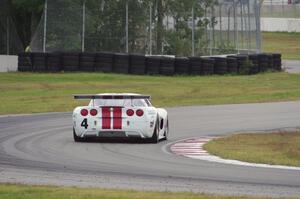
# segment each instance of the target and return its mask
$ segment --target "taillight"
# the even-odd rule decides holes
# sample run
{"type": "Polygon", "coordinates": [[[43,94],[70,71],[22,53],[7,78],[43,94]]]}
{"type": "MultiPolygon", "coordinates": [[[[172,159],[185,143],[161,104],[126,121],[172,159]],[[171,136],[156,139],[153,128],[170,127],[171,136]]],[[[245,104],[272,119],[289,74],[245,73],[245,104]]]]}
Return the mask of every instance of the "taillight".
{"type": "Polygon", "coordinates": [[[92,116],[96,116],[98,113],[99,112],[95,109],[91,109],[90,112],[91,117],[92,116]]]}
{"type": "Polygon", "coordinates": [[[126,112],[127,115],[129,116],[133,116],[134,115],[134,111],[132,109],[128,109],[126,112]]]}
{"type": "Polygon", "coordinates": [[[143,116],[144,113],[143,110],[139,109],[136,111],[136,115],[140,117],[143,116]]]}
{"type": "Polygon", "coordinates": [[[86,109],[82,109],[80,113],[81,113],[82,116],[87,116],[88,114],[88,110],[86,109]]]}

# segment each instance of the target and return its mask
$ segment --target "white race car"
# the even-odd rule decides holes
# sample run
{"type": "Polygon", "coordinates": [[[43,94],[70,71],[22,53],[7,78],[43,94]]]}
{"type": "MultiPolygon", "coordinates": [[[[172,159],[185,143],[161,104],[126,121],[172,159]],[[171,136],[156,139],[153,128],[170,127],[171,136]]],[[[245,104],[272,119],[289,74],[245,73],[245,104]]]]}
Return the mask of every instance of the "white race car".
{"type": "Polygon", "coordinates": [[[156,143],[160,140],[168,138],[169,130],[168,114],[165,109],[153,107],[150,102],[150,96],[140,95],[141,94],[122,93],[118,94],[114,93],[103,93],[105,94],[87,95],[74,95],[74,99],[90,99],[90,104],[87,106],[76,107],[73,112],[73,133],[74,141],[77,142],[85,141],[89,138],[137,138],[154,143],[156,143]]]}

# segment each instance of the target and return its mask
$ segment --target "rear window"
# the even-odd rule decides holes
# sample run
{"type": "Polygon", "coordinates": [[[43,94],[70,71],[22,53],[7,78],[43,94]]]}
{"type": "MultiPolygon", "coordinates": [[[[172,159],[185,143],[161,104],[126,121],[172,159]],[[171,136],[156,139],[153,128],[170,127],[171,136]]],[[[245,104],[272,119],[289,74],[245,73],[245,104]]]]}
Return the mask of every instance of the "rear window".
{"type": "MultiPolygon", "coordinates": [[[[144,99],[109,99],[97,99],[95,100],[94,101],[94,106],[114,106],[131,107],[131,106],[138,107],[149,107],[147,106],[151,105],[149,101],[144,99]]],[[[89,105],[92,106],[93,106],[93,100],[91,100],[89,105]]]]}

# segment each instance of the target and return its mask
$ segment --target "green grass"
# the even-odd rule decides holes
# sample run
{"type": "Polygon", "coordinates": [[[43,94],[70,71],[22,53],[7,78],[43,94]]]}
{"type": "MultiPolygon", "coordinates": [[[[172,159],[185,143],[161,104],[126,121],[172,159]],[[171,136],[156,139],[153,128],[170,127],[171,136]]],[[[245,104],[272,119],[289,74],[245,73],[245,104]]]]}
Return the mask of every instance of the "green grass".
{"type": "Polygon", "coordinates": [[[16,185],[12,185],[0,184],[0,198],[3,199],[263,199],[260,197],[253,197],[231,196],[224,196],[203,194],[189,193],[183,192],[179,193],[163,192],[143,192],[124,190],[93,189],[91,188],[86,189],[74,188],[64,188],[45,186],[36,186],[16,185]]]}
{"type": "Polygon", "coordinates": [[[261,17],[281,18],[300,18],[300,6],[296,4],[297,5],[284,5],[284,7],[281,6],[283,5],[273,5],[273,9],[272,10],[271,6],[266,6],[266,5],[262,7],[261,12],[261,17]]]}
{"type": "Polygon", "coordinates": [[[257,134],[238,134],[227,137],[222,138],[213,140],[204,145],[204,149],[213,154],[221,157],[227,159],[241,160],[242,161],[256,163],[262,163],[275,165],[300,166],[300,131],[296,132],[284,132],[257,134]]]}
{"type": "Polygon", "coordinates": [[[192,77],[188,76],[168,77],[140,76],[135,76],[97,73],[64,73],[52,74],[30,73],[19,73],[0,73],[0,114],[36,113],[41,112],[71,111],[75,106],[87,104],[87,101],[77,101],[72,98],[72,94],[90,94],[106,92],[134,92],[152,95],[154,105],[165,107],[193,105],[222,104],[244,103],[298,100],[300,99],[300,74],[274,73],[269,73],[250,76],[216,76],[204,77],[198,76],[192,77]]]}
{"type": "Polygon", "coordinates": [[[263,32],[262,35],[262,48],[264,52],[278,52],[282,53],[282,59],[300,60],[300,33],[296,33],[276,32],[263,32]]]}

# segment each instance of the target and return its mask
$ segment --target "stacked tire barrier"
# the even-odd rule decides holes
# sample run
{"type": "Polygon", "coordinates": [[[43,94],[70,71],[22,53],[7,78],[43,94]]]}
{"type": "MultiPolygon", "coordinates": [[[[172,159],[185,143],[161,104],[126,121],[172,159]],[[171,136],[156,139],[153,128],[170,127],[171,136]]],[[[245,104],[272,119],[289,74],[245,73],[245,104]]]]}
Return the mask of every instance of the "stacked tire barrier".
{"type": "Polygon", "coordinates": [[[59,53],[49,53],[47,56],[47,62],[46,60],[47,66],[47,70],[50,72],[58,72],[62,70],[62,63],[61,54],[59,53]]]}
{"type": "Polygon", "coordinates": [[[24,72],[28,72],[32,71],[32,54],[30,53],[20,53],[18,57],[18,71],[24,72]]]}
{"type": "Polygon", "coordinates": [[[32,67],[33,71],[42,72],[43,72],[47,71],[47,67],[46,62],[47,54],[43,53],[32,53],[31,58],[32,56],[32,64],[33,62],[32,67]]]}
{"type": "Polygon", "coordinates": [[[69,53],[62,53],[62,66],[63,64],[62,70],[67,71],[79,71],[79,60],[80,58],[79,53],[73,52],[75,53],[71,52],[67,52],[69,53]]]}
{"type": "Polygon", "coordinates": [[[122,53],[116,53],[114,56],[113,72],[123,74],[128,74],[129,72],[130,59],[128,58],[130,58],[128,54],[122,53]]]}
{"type": "Polygon", "coordinates": [[[160,56],[147,56],[139,54],[112,53],[110,52],[86,53],[70,52],[59,53],[61,52],[45,53],[35,52],[33,53],[20,53],[18,59],[18,70],[24,72],[28,71],[39,72],[79,71],[88,72],[109,72],[125,74],[146,75],[164,75],[168,76],[179,75],[211,75],[240,74],[246,75],[255,74],[269,70],[281,71],[281,54],[275,53],[267,53],[251,54],[247,55],[243,54],[215,57],[182,57],[160,56]]]}
{"type": "Polygon", "coordinates": [[[130,74],[133,74],[142,75],[146,74],[146,57],[144,55],[136,54],[131,54],[130,57],[130,74]]]}
{"type": "Polygon", "coordinates": [[[238,72],[238,61],[236,57],[227,57],[227,73],[232,74],[237,74],[238,72]]]}
{"type": "Polygon", "coordinates": [[[171,76],[174,75],[175,69],[175,58],[171,57],[161,57],[160,72],[161,75],[171,76]]]}
{"type": "Polygon", "coordinates": [[[201,75],[202,73],[202,61],[201,57],[189,57],[190,70],[190,74],[193,75],[201,75]]]}
{"type": "Polygon", "coordinates": [[[201,58],[202,64],[202,70],[201,75],[213,75],[214,73],[214,59],[212,58],[201,58]]]}
{"type": "Polygon", "coordinates": [[[259,71],[264,72],[268,69],[269,65],[269,62],[267,54],[265,54],[261,53],[263,54],[258,54],[258,59],[259,71]]]}
{"type": "Polygon", "coordinates": [[[176,58],[175,59],[175,74],[182,75],[186,74],[190,74],[190,62],[189,58],[185,57],[178,57],[176,58]]]}
{"type": "Polygon", "coordinates": [[[80,71],[93,72],[95,69],[95,55],[97,54],[93,53],[81,53],[79,59],[79,69],[80,71]]]}
{"type": "Polygon", "coordinates": [[[95,58],[95,71],[104,72],[112,72],[113,68],[114,56],[114,54],[109,52],[99,52],[101,53],[96,53],[95,58]]]}
{"type": "Polygon", "coordinates": [[[160,67],[161,61],[161,57],[155,56],[149,56],[151,57],[146,57],[147,74],[152,75],[159,75],[160,73],[160,67]]]}
{"type": "Polygon", "coordinates": [[[275,70],[280,71],[281,69],[282,63],[281,58],[281,54],[277,53],[273,53],[273,65],[275,70]]]}
{"type": "Polygon", "coordinates": [[[216,61],[214,61],[214,74],[223,75],[227,73],[227,58],[221,57],[216,57],[212,58],[216,61]]]}
{"type": "Polygon", "coordinates": [[[249,74],[255,74],[259,73],[259,68],[258,55],[256,54],[250,54],[248,57],[250,62],[252,63],[252,66],[249,72],[251,73],[249,74]]]}

